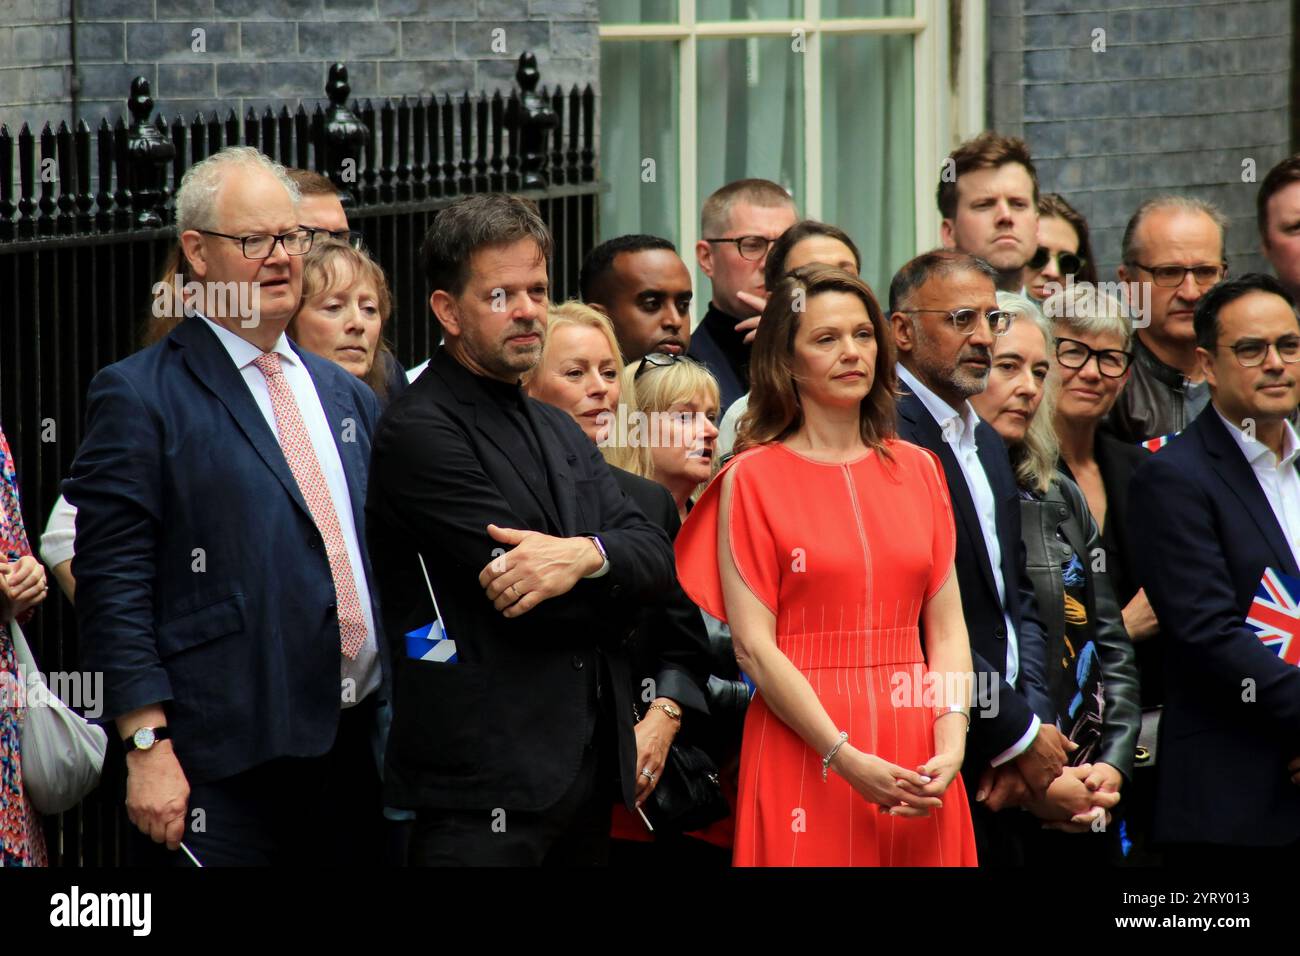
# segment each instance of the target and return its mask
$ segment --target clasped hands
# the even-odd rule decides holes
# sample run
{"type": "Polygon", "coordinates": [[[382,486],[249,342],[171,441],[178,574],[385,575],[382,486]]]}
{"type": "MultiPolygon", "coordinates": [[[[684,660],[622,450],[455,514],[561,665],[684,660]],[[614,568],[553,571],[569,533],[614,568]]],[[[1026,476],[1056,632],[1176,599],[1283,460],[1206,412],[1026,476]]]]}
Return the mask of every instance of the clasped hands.
{"type": "Polygon", "coordinates": [[[931,809],[942,807],[942,796],[959,771],[963,756],[961,750],[937,754],[914,770],[909,770],[869,753],[864,753],[846,743],[833,758],[830,766],[868,801],[879,805],[880,812],[901,817],[927,817],[931,809]]]}
{"type": "Polygon", "coordinates": [[[510,548],[494,558],[479,573],[479,582],[493,606],[507,618],[519,617],[546,599],[567,593],[584,577],[599,570],[604,560],[594,542],[584,537],[561,538],[532,531],[502,528],[490,523],[486,528],[491,538],[510,548]]]}
{"type": "Polygon", "coordinates": [[[11,562],[0,562],[0,608],[4,608],[4,614],[15,618],[44,601],[49,591],[44,567],[30,554],[11,562]]]}
{"type": "Polygon", "coordinates": [[[983,772],[975,799],[995,812],[1014,806],[1022,806],[1043,821],[1046,828],[1076,833],[1090,831],[1100,819],[1107,826],[1111,818],[1109,811],[1119,802],[1122,777],[1115,768],[1105,763],[1085,764],[1075,767],[1066,766],[1067,754],[1078,749],[1078,745],[1069,740],[1054,726],[1043,724],[1030,747],[1016,758],[998,767],[989,767],[983,772]]]}

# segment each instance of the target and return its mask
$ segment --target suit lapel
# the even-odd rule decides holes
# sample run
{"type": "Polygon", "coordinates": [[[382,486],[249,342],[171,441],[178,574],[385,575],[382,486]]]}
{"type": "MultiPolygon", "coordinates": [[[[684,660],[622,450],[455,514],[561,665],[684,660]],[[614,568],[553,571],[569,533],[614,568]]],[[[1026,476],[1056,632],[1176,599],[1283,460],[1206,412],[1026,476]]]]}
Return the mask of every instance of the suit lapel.
{"type": "Polygon", "coordinates": [[[1194,426],[1211,457],[1217,474],[1247,510],[1278,562],[1278,568],[1293,577],[1300,577],[1300,573],[1283,531],[1251,466],[1211,405],[1202,412],[1194,426]]]}
{"type": "Polygon", "coordinates": [[[550,420],[533,408],[532,399],[525,402],[527,415],[541,444],[545,469],[551,480],[551,489],[558,515],[557,527],[561,536],[569,536],[577,532],[576,486],[574,472],[578,457],[567,450],[567,445],[556,431],[550,420]]]}
{"type": "MultiPolygon", "coordinates": [[[[1014,485],[1008,487],[1003,479],[1007,474],[1009,467],[1005,446],[999,433],[982,420],[977,427],[976,435],[978,456],[983,467],[994,499],[995,521],[1000,547],[1003,581],[1007,584],[1018,579],[1018,548],[1020,539],[1013,522],[1014,516],[1018,515],[1019,503],[1014,485]]],[[[1012,596],[1008,592],[1007,605],[1013,604],[1012,596]]]]}
{"type": "Polygon", "coordinates": [[[967,537],[972,542],[981,572],[992,594],[996,596],[997,590],[983,535],[983,531],[964,472],[949,442],[944,440],[940,426],[918,398],[909,391],[900,396],[897,407],[900,415],[913,425],[922,445],[937,454],[945,471],[952,504],[966,530],[967,537]]]}
{"type": "Polygon", "coordinates": [[[227,410],[251,445],[309,519],[311,514],[275,435],[268,425],[241,374],[220,342],[200,317],[192,316],[183,321],[171,334],[172,340],[181,347],[183,361],[195,377],[227,410]]]}
{"type": "MultiPolygon", "coordinates": [[[[537,483],[521,469],[520,463],[532,459],[532,452],[521,434],[494,400],[485,396],[483,400],[471,402],[475,425],[491,444],[496,447],[513,468],[521,483],[529,492],[555,528],[560,528],[561,524],[554,504],[545,483],[545,473],[542,478],[543,488],[534,487],[537,483]]],[[[534,423],[535,434],[543,451],[544,465],[546,461],[546,442],[543,434],[536,430],[534,416],[529,416],[534,423]]],[[[454,383],[448,383],[456,393],[454,383]]]]}

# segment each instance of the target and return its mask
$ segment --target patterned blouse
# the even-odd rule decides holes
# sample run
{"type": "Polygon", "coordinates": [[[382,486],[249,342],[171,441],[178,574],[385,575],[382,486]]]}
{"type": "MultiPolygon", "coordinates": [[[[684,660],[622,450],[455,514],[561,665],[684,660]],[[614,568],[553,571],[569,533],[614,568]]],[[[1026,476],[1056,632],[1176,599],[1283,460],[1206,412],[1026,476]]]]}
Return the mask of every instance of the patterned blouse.
{"type": "MultiPolygon", "coordinates": [[[[0,867],[45,866],[47,862],[40,817],[23,794],[20,729],[26,713],[14,646],[7,619],[0,622],[0,867]]],[[[13,457],[2,429],[0,429],[0,552],[0,560],[9,563],[31,554],[21,515],[19,491],[13,457]]],[[[25,623],[33,613],[30,609],[19,617],[19,623],[25,623]]]]}

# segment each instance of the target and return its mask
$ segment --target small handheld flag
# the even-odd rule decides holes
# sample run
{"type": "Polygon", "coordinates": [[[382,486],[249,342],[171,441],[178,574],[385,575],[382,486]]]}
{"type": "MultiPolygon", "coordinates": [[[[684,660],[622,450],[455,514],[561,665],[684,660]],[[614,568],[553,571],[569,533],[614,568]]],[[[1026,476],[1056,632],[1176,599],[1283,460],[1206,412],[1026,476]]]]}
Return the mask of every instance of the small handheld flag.
{"type": "Polygon", "coordinates": [[[436,600],[422,555],[418,555],[423,573],[436,616],[435,620],[405,634],[406,654],[408,658],[431,662],[451,664],[458,663],[456,642],[450,639],[445,629],[442,614],[436,600]]]}
{"type": "Polygon", "coordinates": [[[1261,642],[1283,660],[1293,665],[1300,666],[1300,639],[1296,638],[1300,630],[1300,580],[1284,575],[1272,568],[1266,568],[1246,618],[1246,624],[1256,632],[1261,642]]]}
{"type": "Polygon", "coordinates": [[[1138,444],[1149,452],[1154,453],[1166,446],[1179,433],[1175,432],[1166,435],[1154,437],[1144,441],[1138,442],[1138,444]]]}

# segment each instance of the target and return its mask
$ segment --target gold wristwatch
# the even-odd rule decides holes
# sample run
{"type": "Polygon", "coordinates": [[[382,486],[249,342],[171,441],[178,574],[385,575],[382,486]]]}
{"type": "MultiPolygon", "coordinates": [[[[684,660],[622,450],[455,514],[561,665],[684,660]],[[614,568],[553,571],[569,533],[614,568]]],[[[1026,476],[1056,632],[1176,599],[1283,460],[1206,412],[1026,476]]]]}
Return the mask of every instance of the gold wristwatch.
{"type": "Polygon", "coordinates": [[[669,718],[680,723],[682,715],[681,710],[668,703],[662,702],[658,702],[651,705],[648,710],[658,709],[663,711],[669,718]]]}

